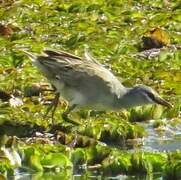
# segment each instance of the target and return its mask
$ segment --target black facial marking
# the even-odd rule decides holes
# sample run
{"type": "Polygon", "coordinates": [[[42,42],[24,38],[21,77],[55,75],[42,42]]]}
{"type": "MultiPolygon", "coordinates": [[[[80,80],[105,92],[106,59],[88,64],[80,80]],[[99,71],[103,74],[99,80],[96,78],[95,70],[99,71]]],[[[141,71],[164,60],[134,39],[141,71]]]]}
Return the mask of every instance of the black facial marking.
{"type": "Polygon", "coordinates": [[[153,93],[148,91],[145,91],[145,95],[146,93],[147,95],[151,100],[155,101],[155,97],[153,93]]]}

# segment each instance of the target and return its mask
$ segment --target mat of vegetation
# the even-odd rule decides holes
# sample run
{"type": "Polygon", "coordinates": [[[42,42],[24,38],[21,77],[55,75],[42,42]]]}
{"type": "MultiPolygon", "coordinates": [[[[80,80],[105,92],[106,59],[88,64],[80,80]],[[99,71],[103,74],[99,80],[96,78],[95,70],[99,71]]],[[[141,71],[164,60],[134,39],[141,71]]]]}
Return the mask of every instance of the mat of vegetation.
{"type": "Polygon", "coordinates": [[[118,177],[126,175],[125,179],[134,176],[144,175],[157,176],[167,179],[181,179],[181,173],[181,109],[181,32],[181,1],[142,0],[144,1],[96,0],[91,1],[87,0],[78,1],[74,0],[63,1],[49,0],[9,0],[0,2],[0,113],[0,179],[23,173],[28,173],[32,174],[36,172],[35,178],[40,179],[50,178],[55,179],[68,179],[74,175],[82,174],[82,178],[92,176],[118,177]],[[81,125],[76,126],[63,121],[60,114],[66,109],[66,102],[62,101],[59,104],[53,120],[50,116],[45,117],[46,110],[54,96],[53,92],[47,90],[52,88],[44,76],[31,63],[21,50],[25,49],[31,52],[40,53],[42,49],[46,47],[64,50],[83,57],[86,48],[100,62],[112,70],[124,85],[130,87],[140,83],[153,87],[166,99],[175,106],[169,109],[158,106],[148,106],[114,112],[102,112],[81,110],[71,114],[71,118],[81,125]],[[148,150],[143,150],[145,140],[149,135],[145,125],[155,133],[158,139],[177,140],[178,147],[171,151],[155,151],[153,147],[148,150]]]}

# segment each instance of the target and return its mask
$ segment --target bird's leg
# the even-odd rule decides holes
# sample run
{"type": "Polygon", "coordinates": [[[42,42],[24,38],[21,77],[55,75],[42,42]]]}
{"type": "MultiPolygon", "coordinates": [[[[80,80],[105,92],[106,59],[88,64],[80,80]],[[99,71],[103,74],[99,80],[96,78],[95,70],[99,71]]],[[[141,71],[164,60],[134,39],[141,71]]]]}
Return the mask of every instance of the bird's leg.
{"type": "Polygon", "coordinates": [[[48,115],[51,110],[52,110],[52,116],[51,114],[52,118],[53,121],[53,117],[58,104],[59,99],[60,95],[60,93],[56,93],[55,96],[55,97],[52,101],[50,105],[47,109],[47,111],[45,115],[45,117],[48,115]]]}
{"type": "Polygon", "coordinates": [[[57,107],[59,101],[60,93],[56,93],[55,97],[52,103],[53,104],[54,104],[52,108],[52,113],[51,116],[52,114],[52,119],[53,121],[54,114],[57,107]]]}
{"type": "Polygon", "coordinates": [[[78,105],[74,104],[72,106],[68,107],[66,111],[64,113],[63,111],[62,117],[65,121],[71,123],[75,125],[80,125],[80,124],[72,120],[68,117],[69,113],[74,109],[76,109],[74,108],[78,105]]]}

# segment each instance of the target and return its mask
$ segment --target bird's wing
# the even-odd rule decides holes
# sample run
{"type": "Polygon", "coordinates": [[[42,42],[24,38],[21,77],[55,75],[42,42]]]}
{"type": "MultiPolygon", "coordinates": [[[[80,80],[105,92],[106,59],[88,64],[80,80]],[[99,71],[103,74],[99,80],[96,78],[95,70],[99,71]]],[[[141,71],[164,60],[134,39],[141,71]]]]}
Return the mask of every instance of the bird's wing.
{"type": "MultiPolygon", "coordinates": [[[[49,49],[45,49],[43,52],[47,55],[51,57],[65,58],[70,60],[74,60],[76,59],[81,60],[83,59],[79,57],[71,54],[64,51],[59,51],[61,50],[57,51],[49,49]]],[[[84,59],[87,61],[88,61],[101,65],[90,53],[88,50],[89,49],[85,49],[84,55],[84,59]]]]}
{"type": "Polygon", "coordinates": [[[51,58],[55,57],[59,58],[62,59],[60,58],[64,59],[75,60],[73,59],[81,60],[81,58],[77,56],[71,54],[64,51],[57,51],[49,49],[45,49],[44,51],[43,49],[43,54],[44,52],[47,56],[48,54],[48,57],[53,57],[51,58]]]}
{"type": "Polygon", "coordinates": [[[120,91],[119,90],[120,88],[124,89],[124,88],[115,76],[108,70],[101,65],[93,61],[84,60],[79,57],[73,55],[62,51],[57,52],[55,51],[49,50],[45,50],[44,53],[48,56],[39,56],[37,59],[41,65],[48,69],[49,72],[52,72],[56,78],[60,79],[60,81],[62,81],[68,86],[74,89],[83,93],[83,92],[90,91],[95,92],[99,92],[98,88],[99,90],[100,88],[100,92],[107,94],[111,92],[114,94],[119,95],[120,91]]]}

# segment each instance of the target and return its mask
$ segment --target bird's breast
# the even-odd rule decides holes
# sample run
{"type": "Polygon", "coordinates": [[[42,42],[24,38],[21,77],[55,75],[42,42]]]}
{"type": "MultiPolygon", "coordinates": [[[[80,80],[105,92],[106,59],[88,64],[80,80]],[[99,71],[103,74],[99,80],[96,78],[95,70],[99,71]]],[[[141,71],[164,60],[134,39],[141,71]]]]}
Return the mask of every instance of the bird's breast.
{"type": "Polygon", "coordinates": [[[61,80],[51,80],[51,83],[56,87],[56,91],[59,92],[61,97],[69,102],[69,105],[71,105],[75,104],[79,106],[79,108],[82,108],[94,110],[114,110],[114,104],[113,106],[114,100],[112,93],[105,92],[100,90],[101,91],[96,90],[92,91],[86,90],[88,91],[84,91],[83,88],[78,90],[65,84],[64,82],[61,82],[61,80]]]}

